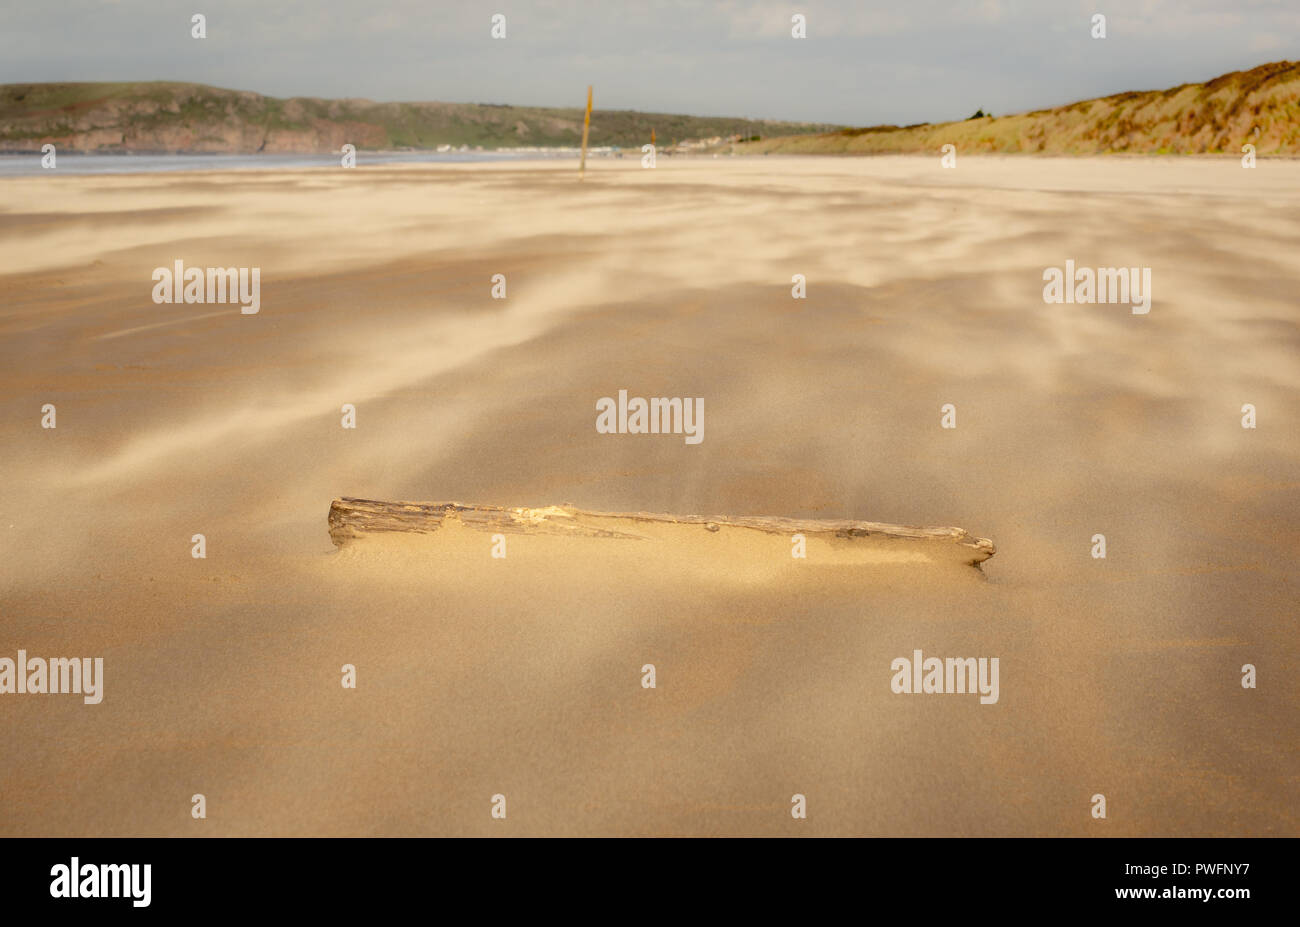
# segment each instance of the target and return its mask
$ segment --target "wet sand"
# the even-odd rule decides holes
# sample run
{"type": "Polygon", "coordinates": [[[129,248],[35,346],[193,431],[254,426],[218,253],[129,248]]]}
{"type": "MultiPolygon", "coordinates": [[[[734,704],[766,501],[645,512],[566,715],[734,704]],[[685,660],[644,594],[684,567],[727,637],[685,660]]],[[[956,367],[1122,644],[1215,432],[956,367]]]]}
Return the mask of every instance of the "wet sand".
{"type": "Polygon", "coordinates": [[[1300,835],[1296,605],[1300,526],[1300,162],[1234,160],[963,158],[955,171],[930,158],[808,159],[597,161],[580,185],[571,166],[551,163],[4,179],[0,202],[0,656],[104,657],[103,703],[68,695],[0,694],[0,835],[687,834],[1300,835]],[[513,536],[502,560],[480,532],[365,539],[336,552],[325,519],[336,496],[718,515],[768,515],[959,526],[998,545],[984,566],[797,561],[777,549],[707,548],[696,531],[656,547],[513,536]],[[1065,263],[1151,267],[1152,307],[1044,304],[1042,271],[1065,263]],[[595,401],[618,393],[705,398],[705,437],[597,434],[595,401]],[[153,304],[151,271],[179,260],[190,266],[260,266],[262,306],[153,304]],[[1000,658],[1000,697],[893,694],[891,660],[925,656],[1000,658]],[[791,299],[791,275],[807,275],[807,300],[791,299]],[[790,817],[792,794],[807,795],[808,819],[790,817]],[[343,403],[356,405],[357,429],[339,427],[343,403]],[[41,429],[42,404],[57,406],[57,429],[41,429]],[[507,820],[490,817],[492,795],[507,796],[507,820]],[[1242,404],[1257,407],[1258,429],[1241,428],[1242,404]],[[1258,689],[1241,688],[1244,663],[1258,667],[1258,689]],[[207,819],[190,817],[192,794],[206,795],[207,819]],[[957,428],[940,428],[942,404],[956,406],[957,428]],[[342,664],[357,667],[357,689],[340,686],[342,664]],[[207,559],[190,557],[193,534],[206,535],[207,559]],[[507,299],[490,298],[496,273],[507,276],[507,299]],[[1090,815],[1095,793],[1106,795],[1107,820],[1090,815]],[[1090,556],[1096,533],[1107,537],[1107,559],[1090,556]],[[641,687],[644,664],[655,664],[657,689],[641,687]]]}

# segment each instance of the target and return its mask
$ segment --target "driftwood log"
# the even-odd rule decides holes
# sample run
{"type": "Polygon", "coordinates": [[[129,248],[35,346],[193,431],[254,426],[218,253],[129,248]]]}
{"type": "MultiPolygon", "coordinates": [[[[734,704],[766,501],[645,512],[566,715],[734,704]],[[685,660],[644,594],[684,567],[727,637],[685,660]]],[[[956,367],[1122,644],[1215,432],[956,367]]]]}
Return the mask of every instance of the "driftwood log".
{"type": "Polygon", "coordinates": [[[450,519],[479,531],[509,534],[536,534],[639,540],[645,536],[637,533],[638,525],[696,525],[714,533],[724,527],[750,529],[770,534],[896,542],[950,543],[966,549],[960,555],[967,563],[978,564],[995,554],[994,542],[954,527],[917,527],[847,520],[797,519],[765,516],[713,517],[643,513],[615,513],[584,511],[568,505],[537,508],[516,508],[448,502],[421,503],[376,501],[344,497],[331,502],[328,521],[331,540],[338,547],[368,534],[388,532],[434,533],[450,519]]]}

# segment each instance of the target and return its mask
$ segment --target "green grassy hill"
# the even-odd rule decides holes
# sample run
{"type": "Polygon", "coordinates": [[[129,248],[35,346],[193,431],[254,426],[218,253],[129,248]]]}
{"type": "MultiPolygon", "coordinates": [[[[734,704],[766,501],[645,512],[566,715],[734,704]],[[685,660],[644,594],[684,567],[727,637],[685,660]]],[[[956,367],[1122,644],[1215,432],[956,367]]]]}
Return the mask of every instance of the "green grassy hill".
{"type": "MultiPolygon", "coordinates": [[[[433,148],[445,144],[470,147],[575,146],[581,143],[583,109],[427,102],[383,103],[354,99],[277,98],[197,84],[152,82],[144,83],[61,83],[0,85],[0,151],[35,151],[50,141],[62,150],[161,152],[335,152],[345,142],[362,149],[433,148]]],[[[787,135],[836,129],[831,125],[595,110],[592,115],[590,145],[637,147],[649,141],[652,127],[661,145],[689,138],[724,137],[746,133],[787,135]]]]}

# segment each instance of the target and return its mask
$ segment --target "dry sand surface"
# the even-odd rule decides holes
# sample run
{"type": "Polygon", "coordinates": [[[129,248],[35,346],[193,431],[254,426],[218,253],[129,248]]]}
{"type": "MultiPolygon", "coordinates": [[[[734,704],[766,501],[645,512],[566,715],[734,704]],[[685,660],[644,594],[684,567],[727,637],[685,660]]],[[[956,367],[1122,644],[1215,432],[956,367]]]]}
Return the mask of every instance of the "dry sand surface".
{"type": "Polygon", "coordinates": [[[598,161],[581,186],[568,162],[126,176],[41,176],[0,182],[0,656],[103,656],[105,697],[0,696],[0,833],[25,835],[1054,834],[1299,834],[1296,554],[1300,553],[1300,163],[1227,159],[960,159],[806,159],[598,161]],[[642,543],[511,536],[506,560],[490,558],[488,536],[465,529],[331,546],[325,516],[335,496],[702,514],[757,514],[959,526],[998,544],[984,569],[937,563],[795,561],[778,547],[710,546],[700,529],[642,543]],[[596,434],[594,402],[623,388],[638,396],[704,397],[704,439],[596,434]],[[1152,267],[1150,315],[1114,305],[1044,305],[1042,271],[1065,263],[1152,267]],[[225,305],[154,305],[151,272],[178,259],[195,266],[260,266],[261,312],[225,305]],[[927,656],[1000,658],[1000,697],[893,694],[890,662],[918,648],[927,656]],[[791,818],[792,794],[808,796],[808,820],[791,818]],[[941,404],[957,406],[957,429],[940,429],[941,404]],[[42,403],[57,405],[57,429],[40,428],[42,403]],[[508,276],[508,299],[489,298],[495,273],[508,276]],[[340,427],[342,403],[356,404],[357,429],[340,427]],[[1241,428],[1242,404],[1257,406],[1259,428],[1241,428]],[[807,300],[790,298],[795,273],[808,276],[807,300]],[[192,794],[206,795],[207,820],[191,819],[192,794]],[[190,557],[192,534],[206,534],[207,559],[190,557]],[[507,795],[507,820],[488,814],[495,793],[507,795]],[[1243,663],[1258,667],[1258,689],[1240,685],[1243,663]],[[358,688],[340,686],[342,664],[357,666],[358,688]],[[1091,818],[1093,794],[1106,795],[1108,819],[1091,818]],[[1095,533],[1107,536],[1107,559],[1089,555],[1095,533]],[[658,688],[640,687],[645,663],[655,663],[658,688]]]}

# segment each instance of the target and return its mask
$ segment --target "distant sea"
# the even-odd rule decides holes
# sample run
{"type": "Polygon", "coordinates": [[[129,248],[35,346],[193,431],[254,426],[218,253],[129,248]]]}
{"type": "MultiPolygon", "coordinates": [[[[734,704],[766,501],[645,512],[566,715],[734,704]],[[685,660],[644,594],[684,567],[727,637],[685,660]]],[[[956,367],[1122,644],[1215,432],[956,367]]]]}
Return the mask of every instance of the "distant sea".
{"type": "MultiPolygon", "coordinates": [[[[63,173],[141,173],[222,170],[271,170],[340,167],[342,154],[172,154],[158,155],[57,153],[55,169],[41,168],[42,155],[38,153],[0,154],[0,177],[63,173]]],[[[555,149],[526,151],[376,152],[357,152],[357,166],[402,163],[440,163],[569,158],[577,158],[576,150],[555,149]]]]}

